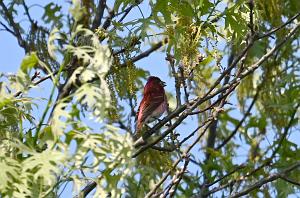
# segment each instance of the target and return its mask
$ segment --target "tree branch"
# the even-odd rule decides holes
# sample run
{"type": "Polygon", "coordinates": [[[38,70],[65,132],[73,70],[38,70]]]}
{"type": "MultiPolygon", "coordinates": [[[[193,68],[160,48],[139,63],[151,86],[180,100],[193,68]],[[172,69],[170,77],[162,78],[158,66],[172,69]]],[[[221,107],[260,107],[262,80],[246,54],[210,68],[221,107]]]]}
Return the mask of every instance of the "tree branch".
{"type": "Polygon", "coordinates": [[[145,197],[146,198],[150,198],[163,183],[167,178],[170,175],[171,171],[175,169],[175,168],[183,158],[187,156],[191,149],[198,143],[201,138],[205,133],[211,122],[208,122],[204,127],[203,131],[198,136],[194,142],[184,151],[180,158],[179,158],[174,162],[172,167],[160,180],[157,184],[156,183],[154,187],[150,192],[149,191],[145,197]]]}
{"type": "Polygon", "coordinates": [[[22,0],[22,4],[24,8],[25,12],[26,16],[27,14],[28,20],[29,20],[31,24],[35,24],[35,23],[30,15],[28,6],[26,5],[25,0],[22,0]]]}
{"type": "MultiPolygon", "coordinates": [[[[93,190],[96,188],[97,184],[95,181],[93,181],[91,182],[83,188],[80,194],[80,196],[85,197],[93,190]]],[[[79,196],[75,196],[74,198],[79,198],[79,196]]]]}
{"type": "Polygon", "coordinates": [[[280,178],[287,182],[297,186],[300,187],[300,183],[289,178],[283,174],[282,175],[281,173],[280,178]]]}
{"type": "Polygon", "coordinates": [[[180,105],[181,107],[181,93],[180,88],[181,84],[179,79],[178,74],[176,71],[175,66],[175,61],[173,56],[169,54],[167,54],[167,57],[165,59],[169,62],[171,69],[172,74],[175,80],[175,85],[176,97],[177,105],[176,103],[176,107],[177,109],[180,105]]]}
{"type": "Polygon", "coordinates": [[[205,186],[209,187],[221,181],[227,177],[240,170],[246,167],[246,164],[242,164],[238,166],[233,170],[223,176],[216,180],[208,184],[204,184],[205,186]]]}
{"type": "Polygon", "coordinates": [[[114,9],[110,9],[112,10],[109,10],[107,19],[105,21],[103,24],[102,28],[105,30],[107,30],[107,29],[110,25],[112,21],[112,20],[115,16],[115,14],[114,9]]]}
{"type": "Polygon", "coordinates": [[[278,144],[274,151],[272,153],[270,157],[266,159],[264,163],[246,175],[244,176],[247,177],[248,177],[252,175],[261,169],[270,164],[272,160],[275,156],[279,150],[282,144],[284,139],[286,138],[287,134],[293,123],[298,109],[300,106],[300,102],[295,108],[291,116],[291,118],[287,126],[285,127],[284,132],[280,139],[278,144]]]}
{"type": "MultiPolygon", "coordinates": [[[[55,75],[59,72],[58,70],[52,73],[53,74],[48,74],[48,75],[40,79],[35,82],[33,82],[34,87],[35,86],[41,83],[55,75]]],[[[21,93],[22,95],[22,91],[19,91],[15,93],[14,96],[14,97],[18,97],[21,93]]],[[[32,81],[34,80],[33,78],[32,81]]]]}
{"type": "Polygon", "coordinates": [[[17,39],[19,46],[23,48],[25,52],[26,53],[30,52],[26,42],[25,41],[22,37],[21,34],[19,27],[15,22],[12,15],[8,10],[6,6],[3,1],[0,1],[0,5],[2,8],[4,14],[4,18],[6,19],[8,23],[12,28],[14,32],[14,34],[17,39]]]}
{"type": "Polygon", "coordinates": [[[174,197],[179,184],[182,179],[183,176],[186,170],[189,163],[189,156],[185,156],[184,160],[185,158],[184,164],[180,171],[172,178],[172,182],[168,188],[167,189],[163,196],[163,198],[165,198],[170,194],[169,198],[170,197],[174,197]]]}
{"type": "Polygon", "coordinates": [[[281,175],[288,173],[299,167],[300,167],[300,162],[297,162],[284,170],[276,174],[273,174],[247,187],[247,188],[240,192],[233,194],[235,195],[228,196],[231,198],[237,198],[247,194],[252,191],[259,188],[263,185],[267,183],[271,182],[279,178],[281,178],[281,175]]]}
{"type": "Polygon", "coordinates": [[[283,24],[276,28],[271,30],[264,34],[259,36],[258,39],[261,39],[269,36],[281,29],[283,28],[292,22],[297,18],[300,16],[300,12],[298,13],[287,21],[288,22],[283,23],[283,24]]]}
{"type": "Polygon", "coordinates": [[[173,169],[174,170],[177,165],[178,165],[182,158],[179,158],[173,165],[171,169],[169,169],[169,171],[160,179],[158,183],[155,184],[154,188],[150,191],[149,191],[145,197],[145,198],[149,198],[152,197],[152,196],[163,183],[168,177],[171,173],[173,169]]]}
{"type": "Polygon", "coordinates": [[[184,70],[182,66],[180,65],[178,69],[180,73],[180,81],[183,87],[184,93],[185,102],[188,102],[189,100],[189,94],[187,90],[187,86],[186,79],[184,74],[184,70]]]}
{"type": "Polygon", "coordinates": [[[106,0],[100,0],[96,9],[96,12],[95,17],[92,23],[92,30],[93,30],[99,27],[101,23],[102,17],[103,19],[103,15],[106,5],[106,0]]]}
{"type": "Polygon", "coordinates": [[[0,21],[0,24],[5,28],[2,30],[5,30],[10,33],[14,36],[16,37],[16,35],[13,30],[12,30],[3,23],[0,21]]]}
{"type": "Polygon", "coordinates": [[[250,10],[249,16],[250,18],[249,26],[251,31],[251,35],[254,35],[255,31],[254,30],[253,15],[254,2],[253,1],[255,0],[249,0],[248,2],[250,10]]]}
{"type": "Polygon", "coordinates": [[[127,61],[119,66],[124,67],[125,65],[126,67],[128,63],[135,62],[144,58],[148,56],[153,52],[157,50],[161,47],[164,46],[162,45],[168,42],[168,39],[166,38],[165,37],[164,41],[161,41],[155,44],[149,49],[143,52],[137,56],[133,57],[132,59],[127,61]]]}
{"type": "Polygon", "coordinates": [[[254,105],[258,98],[259,92],[258,90],[254,97],[250,105],[245,113],[243,117],[232,132],[222,143],[215,148],[217,150],[221,149],[224,146],[229,142],[238,131],[240,127],[241,127],[243,123],[250,114],[251,111],[254,105]]]}

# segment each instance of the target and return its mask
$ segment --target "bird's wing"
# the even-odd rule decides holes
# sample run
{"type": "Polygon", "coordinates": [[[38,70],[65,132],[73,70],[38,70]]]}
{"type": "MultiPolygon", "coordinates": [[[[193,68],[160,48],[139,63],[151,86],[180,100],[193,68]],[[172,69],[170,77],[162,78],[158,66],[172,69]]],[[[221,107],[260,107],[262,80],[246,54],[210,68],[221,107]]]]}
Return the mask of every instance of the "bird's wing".
{"type": "Polygon", "coordinates": [[[148,116],[152,115],[152,114],[164,101],[164,95],[162,94],[151,94],[144,96],[144,97],[141,102],[140,106],[138,110],[138,121],[140,122],[144,122],[147,118],[148,116]]]}

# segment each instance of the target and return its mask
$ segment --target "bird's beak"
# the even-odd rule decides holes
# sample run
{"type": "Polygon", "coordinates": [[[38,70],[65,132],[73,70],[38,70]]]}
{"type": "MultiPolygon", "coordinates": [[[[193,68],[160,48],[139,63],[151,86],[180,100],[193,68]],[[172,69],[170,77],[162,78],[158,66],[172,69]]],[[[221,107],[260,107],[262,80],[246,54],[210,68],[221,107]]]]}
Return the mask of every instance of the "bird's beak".
{"type": "Polygon", "coordinates": [[[166,85],[167,84],[163,81],[161,81],[161,84],[164,88],[166,85]]]}

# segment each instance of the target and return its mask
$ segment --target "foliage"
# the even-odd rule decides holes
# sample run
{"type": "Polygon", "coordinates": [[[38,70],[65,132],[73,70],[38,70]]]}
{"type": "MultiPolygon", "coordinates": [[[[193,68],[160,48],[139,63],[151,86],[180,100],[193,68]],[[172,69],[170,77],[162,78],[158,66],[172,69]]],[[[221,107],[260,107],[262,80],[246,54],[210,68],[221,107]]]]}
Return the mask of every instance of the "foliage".
{"type": "Polygon", "coordinates": [[[0,2],[0,27],[15,38],[25,54],[16,74],[0,73],[0,197],[57,197],[64,196],[65,185],[73,189],[72,196],[86,196],[89,192],[85,189],[92,188],[94,197],[190,197],[247,196],[284,197],[299,193],[299,173],[295,169],[300,167],[299,145],[296,132],[299,127],[300,90],[299,45],[299,15],[300,5],[297,0],[246,1],[222,0],[151,0],[147,1],[117,0],[113,2],[85,0],[74,0],[70,2],[44,2],[38,9],[42,10],[42,18],[34,18],[32,13],[35,6],[22,0],[16,0],[9,2],[0,2]],[[146,143],[136,149],[134,131],[134,121],[140,94],[144,83],[154,68],[146,69],[135,63],[158,51],[167,57],[170,73],[161,75],[167,77],[170,108],[169,116],[159,122],[155,122],[145,134],[146,143]],[[47,89],[38,96],[30,91],[42,86],[43,81],[48,81],[47,89]],[[170,87],[174,78],[176,87],[170,87]],[[20,13],[24,19],[19,22],[20,13]]]}

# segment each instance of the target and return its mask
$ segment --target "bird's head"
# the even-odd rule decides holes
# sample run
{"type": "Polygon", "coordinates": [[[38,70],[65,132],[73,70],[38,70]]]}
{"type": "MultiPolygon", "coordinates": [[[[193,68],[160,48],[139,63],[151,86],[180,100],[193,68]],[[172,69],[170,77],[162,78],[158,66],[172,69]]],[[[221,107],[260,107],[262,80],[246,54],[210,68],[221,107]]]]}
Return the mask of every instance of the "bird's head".
{"type": "Polygon", "coordinates": [[[159,84],[164,87],[166,86],[166,83],[159,78],[155,76],[150,76],[147,81],[147,84],[159,84]]]}
{"type": "Polygon", "coordinates": [[[164,87],[166,86],[166,83],[159,78],[155,76],[150,76],[148,79],[146,84],[144,88],[144,93],[145,93],[158,90],[164,91],[164,87]]]}

